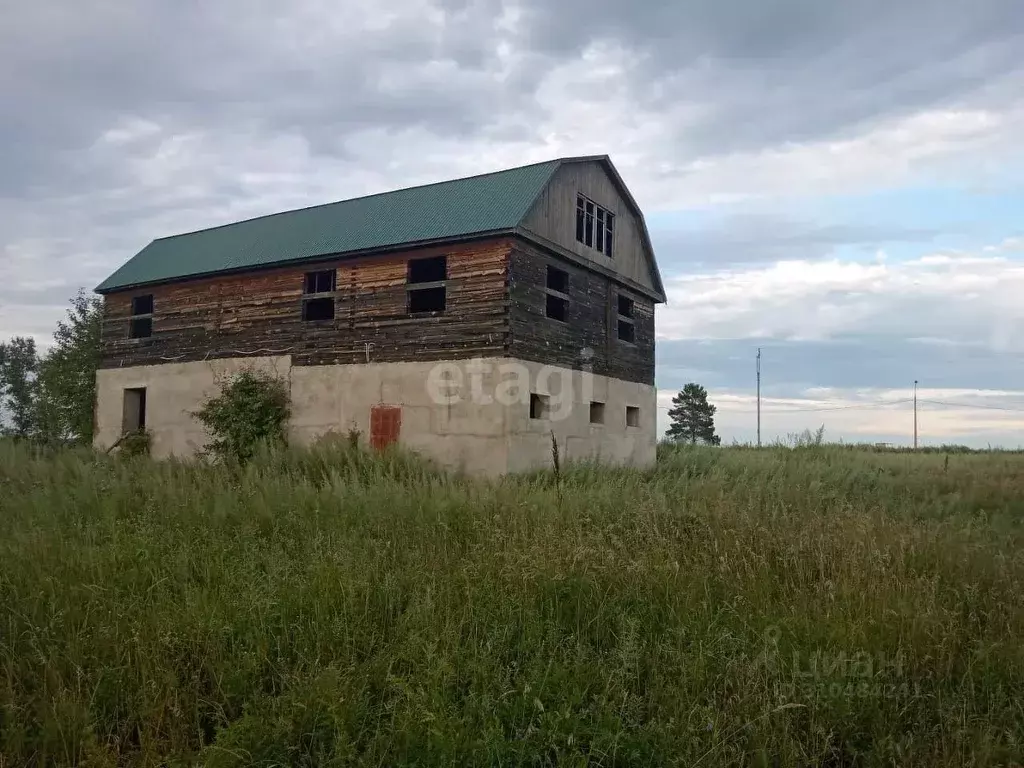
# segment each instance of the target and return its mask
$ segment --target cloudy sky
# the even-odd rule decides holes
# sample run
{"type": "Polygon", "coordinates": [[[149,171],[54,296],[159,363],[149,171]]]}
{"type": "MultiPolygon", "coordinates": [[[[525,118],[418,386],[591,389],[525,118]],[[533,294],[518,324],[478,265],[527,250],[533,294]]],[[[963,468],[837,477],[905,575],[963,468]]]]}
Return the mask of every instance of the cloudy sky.
{"type": "Polygon", "coordinates": [[[154,237],[260,214],[566,155],[609,153],[646,213],[670,299],[658,312],[658,384],[664,400],[690,379],[706,385],[719,408],[719,430],[726,442],[754,437],[755,349],[763,349],[763,431],[766,441],[824,423],[827,437],[907,443],[912,437],[912,381],[920,380],[922,442],[1024,445],[1024,7],[1018,0],[858,0],[839,4],[814,0],[687,0],[683,2],[390,0],[189,1],[55,0],[33,3],[0,0],[0,337],[32,333],[43,343],[76,288],[94,286],[154,237]]]}

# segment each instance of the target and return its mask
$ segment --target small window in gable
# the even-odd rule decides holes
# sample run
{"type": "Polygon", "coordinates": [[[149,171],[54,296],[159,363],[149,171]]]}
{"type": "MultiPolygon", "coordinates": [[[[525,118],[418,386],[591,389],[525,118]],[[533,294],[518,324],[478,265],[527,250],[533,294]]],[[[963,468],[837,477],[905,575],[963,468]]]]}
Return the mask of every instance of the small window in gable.
{"type": "Polygon", "coordinates": [[[579,193],[577,197],[576,216],[576,240],[581,243],[598,251],[610,258],[613,252],[613,242],[614,214],[579,193]]]}
{"type": "Polygon", "coordinates": [[[153,328],[154,298],[152,294],[131,297],[131,316],[129,322],[129,338],[136,339],[152,337],[153,328]]]}
{"type": "Polygon", "coordinates": [[[590,410],[589,419],[591,424],[605,424],[605,403],[596,401],[592,401],[590,404],[590,410]]]}
{"type": "Polygon", "coordinates": [[[585,203],[585,222],[584,243],[589,247],[593,247],[594,231],[594,224],[595,204],[591,201],[587,200],[585,203]]]}
{"type": "Polygon", "coordinates": [[[407,283],[407,309],[410,314],[438,312],[444,312],[446,308],[447,256],[414,259],[408,262],[407,283]]]}

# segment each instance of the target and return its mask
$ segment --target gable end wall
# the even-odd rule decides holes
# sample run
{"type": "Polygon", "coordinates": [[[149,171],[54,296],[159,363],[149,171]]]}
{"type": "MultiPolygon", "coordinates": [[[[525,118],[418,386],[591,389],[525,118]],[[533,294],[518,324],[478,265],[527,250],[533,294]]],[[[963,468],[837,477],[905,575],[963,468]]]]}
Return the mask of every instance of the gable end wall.
{"type": "Polygon", "coordinates": [[[626,198],[622,196],[615,182],[599,161],[564,162],[523,221],[522,228],[549,242],[566,249],[579,256],[615,270],[619,274],[652,291],[658,292],[651,270],[653,254],[649,253],[644,242],[641,223],[626,198]],[[615,214],[612,259],[575,240],[577,193],[585,195],[601,206],[615,214]]]}

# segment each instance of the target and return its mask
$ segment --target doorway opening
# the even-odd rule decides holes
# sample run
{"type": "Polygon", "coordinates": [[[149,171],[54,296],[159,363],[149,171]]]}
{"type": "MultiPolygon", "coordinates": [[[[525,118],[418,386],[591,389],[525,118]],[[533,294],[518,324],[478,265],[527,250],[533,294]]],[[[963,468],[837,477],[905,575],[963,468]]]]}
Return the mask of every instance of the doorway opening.
{"type": "Polygon", "coordinates": [[[129,388],[124,390],[122,433],[127,433],[139,431],[146,429],[146,388],[129,388]]]}

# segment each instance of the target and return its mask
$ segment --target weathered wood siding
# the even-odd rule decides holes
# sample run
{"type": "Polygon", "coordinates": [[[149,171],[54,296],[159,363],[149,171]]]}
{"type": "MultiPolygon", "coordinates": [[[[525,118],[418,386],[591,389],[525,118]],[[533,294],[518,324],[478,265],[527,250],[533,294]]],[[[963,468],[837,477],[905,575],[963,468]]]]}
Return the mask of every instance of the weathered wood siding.
{"type": "Polygon", "coordinates": [[[588,347],[593,353],[592,364],[594,373],[628,381],[654,384],[654,304],[649,298],[624,288],[602,275],[581,268],[531,245],[517,241],[510,258],[511,340],[509,351],[513,357],[572,368],[580,368],[584,361],[581,352],[588,347]],[[569,274],[569,300],[566,323],[546,317],[547,286],[547,268],[549,264],[569,274]],[[635,344],[619,341],[617,330],[617,296],[621,293],[634,300],[635,344]]]}
{"type": "Polygon", "coordinates": [[[356,260],[333,260],[235,275],[195,280],[106,295],[103,331],[103,368],[253,355],[292,354],[293,365],[305,365],[466,358],[503,353],[508,346],[507,269],[512,240],[503,238],[435,248],[418,249],[356,260]],[[407,264],[409,259],[444,255],[448,257],[446,312],[410,316],[407,312],[407,264]],[[337,268],[335,320],[307,322],[302,321],[302,297],[305,272],[337,268]],[[132,297],[146,292],[154,295],[153,336],[143,339],[127,338],[132,297]]]}
{"type": "Polygon", "coordinates": [[[105,298],[102,366],[106,368],[257,355],[291,355],[293,365],[308,365],[453,359],[504,355],[577,369],[586,362],[580,353],[587,347],[594,353],[590,364],[596,374],[647,384],[654,383],[654,303],[648,298],[521,239],[502,238],[439,248],[419,249],[353,260],[335,260],[164,285],[148,289],[108,294],[105,298]],[[446,312],[412,316],[407,313],[407,261],[445,254],[448,258],[446,312]],[[303,322],[302,299],[305,272],[336,268],[335,320],[303,322]],[[569,302],[566,323],[546,317],[548,263],[569,274],[569,302]],[[145,293],[154,295],[153,336],[145,339],[127,338],[132,296],[145,293]],[[635,344],[626,343],[617,338],[617,296],[620,292],[634,300],[635,344]]]}
{"type": "Polygon", "coordinates": [[[653,254],[648,252],[644,244],[640,222],[602,165],[596,161],[564,163],[523,222],[525,229],[580,256],[612,268],[620,274],[645,287],[656,290],[651,268],[653,254]],[[577,193],[581,193],[614,214],[613,254],[612,259],[575,239],[577,193]]]}

